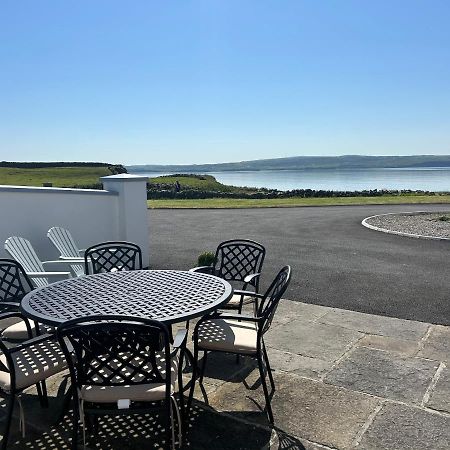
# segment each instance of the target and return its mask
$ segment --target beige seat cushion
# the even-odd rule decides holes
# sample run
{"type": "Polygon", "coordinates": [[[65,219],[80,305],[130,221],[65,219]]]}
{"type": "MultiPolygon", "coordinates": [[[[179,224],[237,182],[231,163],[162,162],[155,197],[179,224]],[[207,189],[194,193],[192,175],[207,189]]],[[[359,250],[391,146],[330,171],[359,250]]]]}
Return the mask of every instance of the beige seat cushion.
{"type": "MultiPolygon", "coordinates": [[[[6,328],[2,333],[2,338],[9,340],[24,340],[29,339],[29,337],[25,322],[21,319],[20,321],[6,328]]],[[[34,322],[30,322],[30,325],[33,338],[36,334],[36,328],[34,322]]]]}
{"type": "MultiPolygon", "coordinates": [[[[84,401],[96,403],[114,403],[121,399],[128,399],[132,401],[157,401],[165,399],[165,383],[147,383],[149,384],[129,385],[107,386],[87,385],[82,387],[80,391],[80,396],[84,401]]],[[[178,391],[178,368],[179,360],[178,353],[172,358],[171,367],[171,393],[178,391]]],[[[158,362],[163,364],[163,358],[159,358],[158,362]]],[[[161,370],[162,377],[165,375],[165,371],[161,370]]]]}
{"type": "MultiPolygon", "coordinates": [[[[37,343],[25,349],[12,354],[16,379],[16,389],[22,389],[37,383],[65,369],[66,367],[66,361],[63,353],[57,341],[51,339],[37,343]]],[[[6,391],[10,391],[10,372],[0,371],[0,388],[6,391]]],[[[0,361],[4,366],[8,367],[5,355],[0,355],[0,361]]]]}
{"type": "MultiPolygon", "coordinates": [[[[224,305],[223,304],[222,308],[232,308],[237,309],[239,306],[241,299],[241,295],[237,294],[234,294],[230,300],[224,305]]],[[[248,296],[244,296],[243,302],[243,306],[251,303],[254,302],[254,297],[248,296]]]]}
{"type": "Polygon", "coordinates": [[[224,319],[214,319],[205,321],[199,326],[198,335],[198,340],[199,348],[207,350],[215,350],[244,353],[249,354],[255,354],[257,350],[257,324],[253,322],[224,319]]]}

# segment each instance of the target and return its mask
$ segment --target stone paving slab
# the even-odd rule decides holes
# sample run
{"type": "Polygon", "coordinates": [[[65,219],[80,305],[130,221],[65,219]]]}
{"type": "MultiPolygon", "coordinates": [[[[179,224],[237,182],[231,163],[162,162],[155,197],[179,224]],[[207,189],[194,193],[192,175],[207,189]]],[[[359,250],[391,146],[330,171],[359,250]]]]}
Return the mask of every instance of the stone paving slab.
{"type": "Polygon", "coordinates": [[[450,414],[450,368],[446,367],[442,367],[442,371],[441,372],[434,388],[426,405],[427,407],[435,410],[444,412],[450,414]]]}
{"type": "Polygon", "coordinates": [[[416,341],[422,338],[428,330],[429,325],[425,323],[373,315],[357,312],[338,309],[333,309],[319,319],[320,322],[362,332],[362,333],[386,336],[407,340],[412,340],[416,341]]]}
{"type": "Polygon", "coordinates": [[[421,409],[409,407],[405,405],[390,403],[386,403],[376,417],[371,425],[362,437],[360,444],[357,448],[361,450],[448,450],[450,443],[450,417],[432,413],[421,409]]]}
{"type": "Polygon", "coordinates": [[[387,336],[373,335],[365,335],[362,339],[357,342],[357,346],[361,347],[365,347],[388,351],[393,353],[397,353],[404,356],[415,356],[418,352],[420,348],[420,342],[412,340],[407,340],[399,339],[387,336]]]}
{"type": "MultiPolygon", "coordinates": [[[[195,409],[190,421],[188,437],[183,449],[204,450],[208,449],[321,450],[448,449],[450,440],[450,333],[449,328],[363,314],[283,300],[266,340],[276,385],[272,403],[276,427],[271,427],[264,412],[265,402],[255,360],[245,356],[237,365],[235,355],[209,354],[204,385],[210,407],[204,405],[205,396],[197,385],[195,393],[195,409]]],[[[17,416],[13,422],[14,445],[7,447],[21,449],[66,449],[71,431],[70,416],[59,426],[52,425],[59,413],[64,387],[59,387],[65,376],[59,375],[49,380],[50,408],[42,411],[33,388],[23,395],[23,401],[27,422],[27,438],[19,438],[17,416]]],[[[101,427],[97,442],[89,448],[122,449],[158,448],[157,440],[152,445],[157,416],[127,421],[107,420],[101,427]]],[[[189,379],[191,372],[188,366],[184,378],[189,379]]],[[[0,401],[0,418],[3,409],[0,401]]]]}
{"type": "Polygon", "coordinates": [[[364,336],[362,333],[344,328],[315,322],[309,322],[305,323],[298,320],[294,320],[288,323],[280,325],[267,333],[266,344],[270,347],[296,354],[312,358],[318,358],[325,361],[334,361],[342,356],[348,349],[352,345],[364,336]]]}
{"type": "Polygon", "coordinates": [[[333,362],[323,360],[318,358],[308,357],[287,352],[273,348],[268,348],[269,359],[274,371],[283,371],[310,378],[318,379],[325,373],[331,369],[333,362]]]}
{"type": "Polygon", "coordinates": [[[423,347],[418,354],[420,356],[431,359],[443,361],[450,363],[450,327],[448,327],[437,325],[432,326],[432,327],[429,335],[423,344],[423,347]]]}
{"type": "Polygon", "coordinates": [[[415,404],[420,404],[439,366],[438,362],[420,358],[402,357],[389,352],[361,347],[354,350],[343,360],[325,377],[324,381],[331,384],[389,399],[415,404]]]}
{"type": "Polygon", "coordinates": [[[272,327],[295,320],[308,322],[317,320],[327,313],[328,308],[324,308],[321,306],[299,302],[294,302],[284,299],[282,299],[279,304],[273,322],[272,327]]]}
{"type": "MultiPolygon", "coordinates": [[[[332,386],[316,381],[281,373],[275,375],[275,382],[277,389],[274,395],[272,405],[277,427],[285,432],[312,442],[326,445],[335,448],[350,448],[358,431],[379,403],[378,399],[364,394],[332,386]]],[[[260,409],[264,407],[264,398],[262,394],[262,389],[246,390],[244,386],[225,384],[210,397],[210,404],[214,409],[232,414],[250,421],[268,424],[267,419],[260,409]]]]}

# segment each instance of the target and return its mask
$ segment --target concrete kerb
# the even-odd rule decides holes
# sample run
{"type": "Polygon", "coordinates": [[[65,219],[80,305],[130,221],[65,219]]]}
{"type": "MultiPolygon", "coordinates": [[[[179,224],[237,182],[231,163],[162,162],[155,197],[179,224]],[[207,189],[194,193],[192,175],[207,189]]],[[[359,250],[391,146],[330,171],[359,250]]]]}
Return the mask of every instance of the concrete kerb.
{"type": "Polygon", "coordinates": [[[389,213],[370,216],[362,220],[361,224],[366,228],[385,233],[420,239],[425,239],[443,241],[450,241],[450,238],[446,238],[433,236],[423,235],[409,233],[396,231],[385,228],[375,226],[368,223],[370,219],[384,216],[399,215],[408,215],[412,216],[429,214],[429,212],[423,211],[416,212],[389,213]]]}

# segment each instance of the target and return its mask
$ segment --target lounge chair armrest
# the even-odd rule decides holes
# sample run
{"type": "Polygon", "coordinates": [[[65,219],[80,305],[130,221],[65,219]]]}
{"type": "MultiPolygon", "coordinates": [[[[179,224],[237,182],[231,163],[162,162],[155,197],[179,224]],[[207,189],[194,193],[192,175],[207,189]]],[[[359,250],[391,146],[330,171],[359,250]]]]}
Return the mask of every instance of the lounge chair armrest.
{"type": "Polygon", "coordinates": [[[251,283],[255,280],[259,278],[261,275],[261,273],[253,273],[255,274],[251,274],[247,275],[244,279],[244,282],[247,284],[251,283]]]}
{"type": "Polygon", "coordinates": [[[79,262],[84,263],[84,258],[82,257],[68,257],[60,256],[60,260],[66,262],[64,263],[75,262],[79,262]]]}
{"type": "Polygon", "coordinates": [[[187,329],[183,329],[178,331],[174,339],[174,341],[172,347],[175,349],[177,349],[185,345],[187,338],[188,333],[187,329]]]}
{"type": "Polygon", "coordinates": [[[47,265],[54,264],[56,265],[57,263],[58,265],[65,264],[85,262],[83,258],[75,258],[59,257],[62,259],[49,261],[42,262],[43,266],[46,267],[47,265]]]}
{"type": "Polygon", "coordinates": [[[196,267],[189,269],[189,272],[195,272],[200,273],[213,274],[214,272],[214,267],[212,266],[200,266],[196,267]]]}
{"type": "Polygon", "coordinates": [[[52,278],[58,277],[63,279],[70,278],[71,278],[71,273],[69,272],[27,272],[28,277],[41,278],[52,278]]]}

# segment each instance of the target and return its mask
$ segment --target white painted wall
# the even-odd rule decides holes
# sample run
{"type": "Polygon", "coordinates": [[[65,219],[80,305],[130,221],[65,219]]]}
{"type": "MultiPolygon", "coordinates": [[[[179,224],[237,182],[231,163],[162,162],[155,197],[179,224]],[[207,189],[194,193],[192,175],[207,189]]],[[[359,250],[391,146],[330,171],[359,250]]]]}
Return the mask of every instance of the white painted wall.
{"type": "Polygon", "coordinates": [[[50,260],[57,259],[58,253],[46,236],[48,229],[53,226],[60,226],[69,229],[80,248],[85,248],[97,243],[110,240],[124,240],[136,243],[142,247],[144,267],[148,264],[148,225],[146,200],[146,177],[125,174],[101,178],[106,190],[91,190],[11,186],[0,186],[0,257],[9,257],[2,246],[7,238],[14,235],[29,239],[41,260],[50,260]]]}

